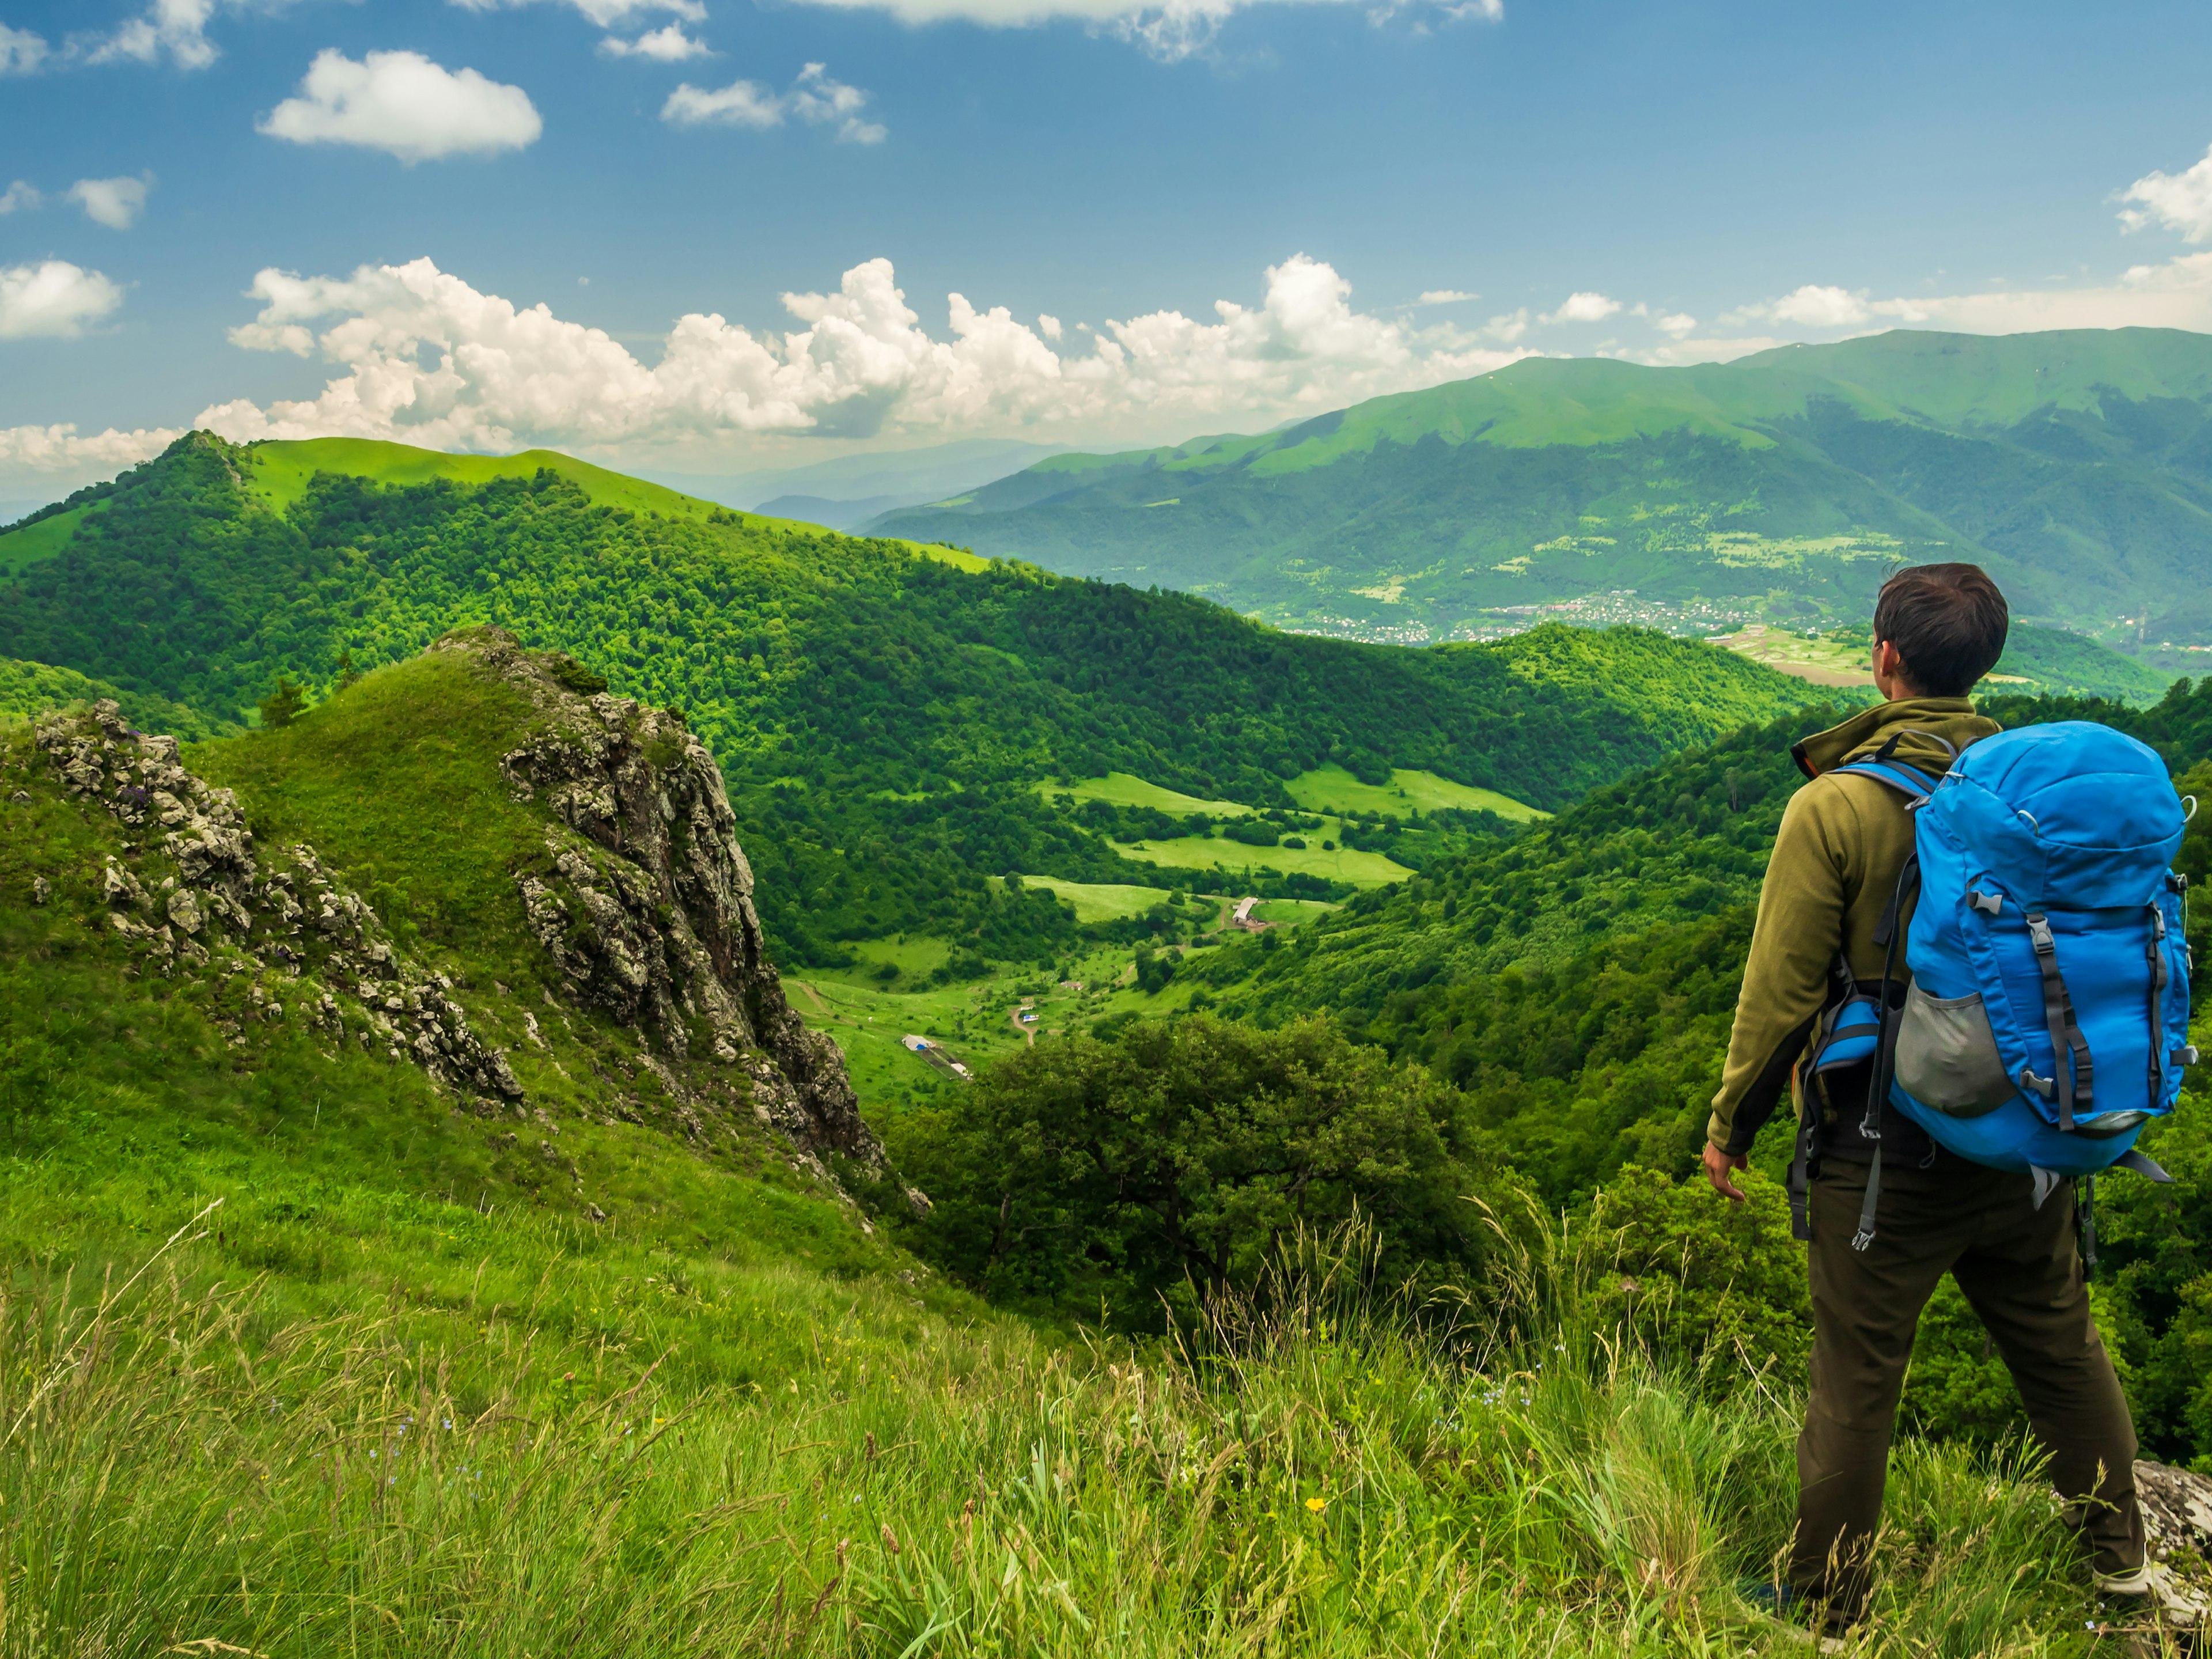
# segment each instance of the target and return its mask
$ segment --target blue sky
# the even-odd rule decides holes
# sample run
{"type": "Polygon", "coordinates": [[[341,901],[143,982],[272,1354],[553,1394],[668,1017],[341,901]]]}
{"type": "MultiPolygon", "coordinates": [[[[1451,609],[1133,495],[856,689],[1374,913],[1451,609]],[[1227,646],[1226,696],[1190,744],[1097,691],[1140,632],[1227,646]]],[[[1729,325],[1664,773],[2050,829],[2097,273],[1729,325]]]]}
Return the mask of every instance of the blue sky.
{"type": "Polygon", "coordinates": [[[981,434],[1113,445],[1255,427],[1543,351],[1613,352],[1662,365],[1897,325],[1990,330],[2145,322],[2212,330],[2212,9],[2204,6],[1632,4],[1552,0],[1361,5],[1351,0],[1201,0],[1117,13],[1121,0],[933,0],[757,5],[737,0],[0,1],[0,495],[100,473],[202,417],[240,437],[341,430],[488,449],[540,441],[620,463],[728,471],[981,434]],[[949,294],[979,313],[956,329],[949,294]]]}

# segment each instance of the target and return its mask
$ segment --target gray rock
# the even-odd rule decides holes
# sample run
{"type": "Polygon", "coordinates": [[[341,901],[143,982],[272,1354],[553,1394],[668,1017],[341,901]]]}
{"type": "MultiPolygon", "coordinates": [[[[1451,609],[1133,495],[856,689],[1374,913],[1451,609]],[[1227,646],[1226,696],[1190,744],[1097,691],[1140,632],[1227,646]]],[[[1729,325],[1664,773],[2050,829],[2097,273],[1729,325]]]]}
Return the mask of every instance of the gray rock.
{"type": "MultiPolygon", "coordinates": [[[[174,971],[211,967],[210,946],[228,943],[296,977],[307,960],[289,940],[300,932],[307,895],[318,933],[335,946],[323,970],[343,981],[358,970],[363,998],[386,997],[400,1020],[373,1017],[394,1054],[410,1057],[441,1085],[519,1098],[524,1092],[504,1056],[473,1034],[460,1007],[444,994],[451,985],[377,939],[374,910],[329,875],[312,846],[295,843],[265,869],[234,796],[181,769],[176,739],[133,732],[110,700],[82,713],[50,714],[34,726],[34,744],[70,794],[96,796],[125,825],[160,827],[161,847],[177,867],[153,892],[111,857],[104,861],[99,879],[110,904],[148,910],[161,925],[151,927],[116,909],[107,918],[115,933],[174,971]]],[[[345,1010],[326,992],[309,1017],[331,1036],[349,1035],[345,1010]]],[[[350,1034],[365,1042],[372,1015],[362,1005],[350,1034]]],[[[282,1020],[283,1007],[257,991],[265,1019],[282,1020]]]]}
{"type": "MultiPolygon", "coordinates": [[[[464,653],[527,696],[544,722],[533,741],[502,757],[501,767],[514,799],[543,800],[557,819],[543,863],[514,872],[532,932],[574,994],[651,1038],[660,1052],[679,1060],[695,1056],[739,1078],[740,1099],[817,1168],[833,1152],[877,1172],[887,1168],[879,1143],[863,1120],[840,1053],[826,1036],[808,1030],[786,1000],[753,902],[753,874],[739,844],[719,765],[678,714],[603,693],[586,696],[568,690],[503,630],[479,628],[447,637],[431,649],[464,653]]],[[[696,1091],[673,1073],[665,1079],[682,1097],[696,1091]]]]}
{"type": "Polygon", "coordinates": [[[2134,1467],[2137,1492],[2144,1514],[2153,1571],[2152,1595],[2168,1624],[2187,1630],[2202,1630],[2212,1618],[2212,1478],[2152,1462],[2138,1461],[2134,1467]]]}

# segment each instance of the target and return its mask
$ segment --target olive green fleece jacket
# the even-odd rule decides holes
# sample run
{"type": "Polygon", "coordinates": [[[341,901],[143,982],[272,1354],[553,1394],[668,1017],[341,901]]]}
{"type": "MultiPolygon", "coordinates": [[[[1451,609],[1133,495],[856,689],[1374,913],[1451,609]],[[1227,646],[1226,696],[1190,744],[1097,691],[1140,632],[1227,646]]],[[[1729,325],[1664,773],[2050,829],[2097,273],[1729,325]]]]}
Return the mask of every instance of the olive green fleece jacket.
{"type": "MultiPolygon", "coordinates": [[[[1948,769],[1955,750],[2000,729],[1963,698],[1919,697],[1882,703],[1794,746],[1792,754],[1809,780],[1788,803],[1766,870],[1721,1087],[1713,1102],[1708,1139],[1725,1154],[1745,1153],[1792,1080],[1827,994],[1839,949],[1846,954],[1855,979],[1870,983],[1881,978],[1885,953],[1873,940],[1914,841],[1904,796],[1875,778],[1830,775],[1845,762],[1871,757],[1894,737],[1893,758],[1937,776],[1948,769]]],[[[1901,932],[1893,974],[1905,976],[1901,932]]]]}

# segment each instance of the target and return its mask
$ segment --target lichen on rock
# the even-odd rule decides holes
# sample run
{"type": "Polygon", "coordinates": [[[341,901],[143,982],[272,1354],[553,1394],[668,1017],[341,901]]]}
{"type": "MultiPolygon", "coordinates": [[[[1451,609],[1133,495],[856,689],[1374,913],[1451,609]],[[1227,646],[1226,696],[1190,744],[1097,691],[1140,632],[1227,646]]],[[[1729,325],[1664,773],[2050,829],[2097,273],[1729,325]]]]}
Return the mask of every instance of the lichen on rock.
{"type": "MultiPolygon", "coordinates": [[[[122,826],[147,838],[127,848],[143,866],[135,872],[109,854],[95,875],[110,927],[165,974],[221,972],[243,959],[302,984],[299,998],[325,1034],[418,1065],[437,1082],[454,1090],[515,1101],[524,1093],[503,1053],[481,1041],[449,994],[453,983],[392,946],[368,904],[327,872],[313,848],[301,842],[270,854],[259,848],[231,790],[215,788],[182,767],[175,738],[142,734],[128,725],[113,700],[48,714],[35,724],[33,744],[68,795],[101,805],[122,826]]],[[[261,998],[264,1015],[283,1005],[261,998]]]]}
{"type": "Polygon", "coordinates": [[[753,874],[739,843],[719,765],[678,713],[586,688],[597,682],[558,653],[526,652],[504,630],[479,627],[448,635],[430,648],[462,653],[526,695],[538,718],[528,740],[501,757],[501,771],[515,799],[547,810],[545,860],[513,872],[530,927],[573,998],[638,1032],[679,1115],[732,1089],[819,1174],[840,1157],[878,1179],[890,1173],[879,1143],[863,1119],[841,1054],[828,1036],[807,1029],[785,998],[753,901],[753,874]]]}

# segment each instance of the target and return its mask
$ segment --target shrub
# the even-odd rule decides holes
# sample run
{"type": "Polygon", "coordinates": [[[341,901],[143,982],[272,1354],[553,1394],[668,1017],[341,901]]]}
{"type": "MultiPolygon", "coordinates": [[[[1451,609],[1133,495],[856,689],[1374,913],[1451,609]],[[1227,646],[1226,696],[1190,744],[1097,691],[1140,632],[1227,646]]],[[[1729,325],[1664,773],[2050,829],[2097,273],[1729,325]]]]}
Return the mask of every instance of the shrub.
{"type": "Polygon", "coordinates": [[[1038,1047],[995,1065],[951,1113],[910,1113],[894,1129],[894,1158],[936,1205],[915,1230],[916,1245],[953,1273],[997,1297],[1070,1310],[1101,1308],[1121,1327],[1161,1328],[1164,1304],[1193,1316],[1201,1293],[1254,1285],[1268,1255],[1297,1230],[1334,1226],[1361,1214],[1376,1228],[1379,1271],[1396,1282],[1453,1276],[1480,1258],[1480,1212],[1462,1200],[1476,1188],[1462,1098],[1414,1066],[1392,1066],[1380,1053],[1351,1044],[1330,1022],[1310,1018],[1271,1032],[1200,1016],[1128,1024],[1111,1043],[1085,1036],[1038,1047]]]}

